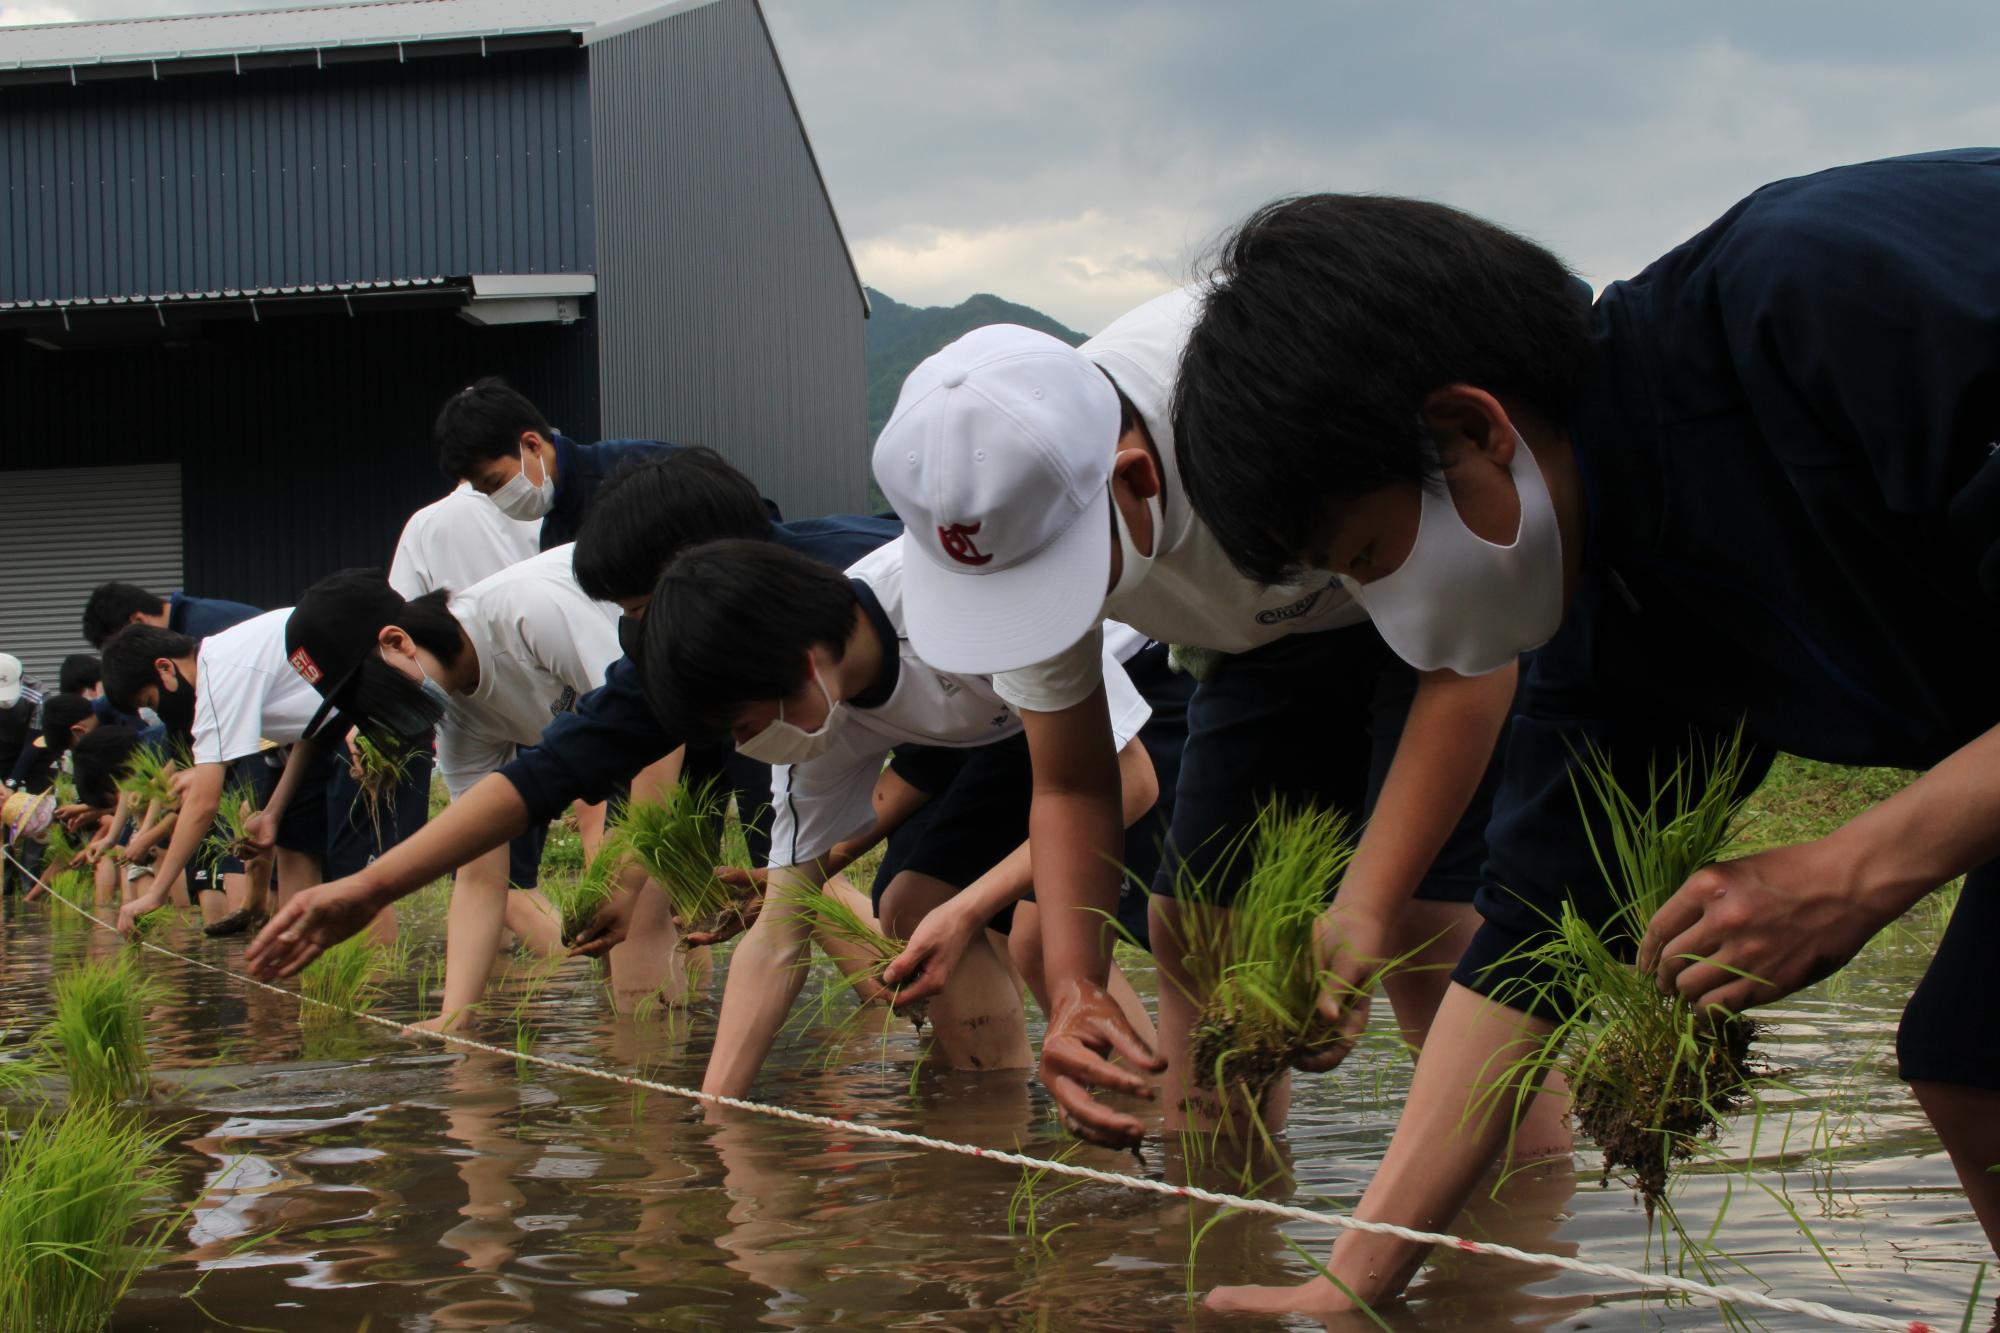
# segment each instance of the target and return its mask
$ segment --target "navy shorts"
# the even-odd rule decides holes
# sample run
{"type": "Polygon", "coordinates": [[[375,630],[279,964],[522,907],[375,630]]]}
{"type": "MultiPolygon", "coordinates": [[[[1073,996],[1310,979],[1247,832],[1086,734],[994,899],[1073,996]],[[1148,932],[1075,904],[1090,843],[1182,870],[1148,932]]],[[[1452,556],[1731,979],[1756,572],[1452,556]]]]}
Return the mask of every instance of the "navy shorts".
{"type": "Polygon", "coordinates": [[[427,744],[413,751],[402,780],[385,798],[373,819],[362,802],[360,790],[351,773],[345,743],[324,751],[316,761],[317,771],[305,773],[278,827],[277,846],[320,858],[324,880],[331,881],[357,873],[383,852],[420,829],[427,822],[433,757],[427,744]]]}
{"type": "MultiPolygon", "coordinates": [[[[1019,733],[995,744],[957,752],[917,746],[909,759],[890,764],[905,780],[934,797],[891,835],[872,892],[877,905],[891,879],[909,870],[963,888],[1016,849],[1027,838],[1033,787],[1032,765],[1025,736],[1019,733]]],[[[1186,726],[1187,704],[1194,683],[1169,669],[1166,647],[1154,644],[1127,663],[1128,674],[1154,711],[1139,736],[1158,769],[1161,795],[1154,808],[1126,831],[1126,878],[1117,913],[1122,932],[1143,947],[1148,941],[1146,891],[1159,863],[1186,726]]],[[[998,914],[990,925],[1004,932],[1011,927],[1012,907],[998,914]]]]}
{"type": "MultiPolygon", "coordinates": [[[[1176,887],[1206,881],[1203,895],[1224,902],[1234,899],[1248,858],[1233,858],[1233,873],[1216,871],[1223,854],[1271,799],[1347,811],[1356,829],[1372,814],[1414,696],[1418,674],[1391,653],[1371,624],[1344,628],[1296,635],[1220,660],[1213,673],[1194,690],[1187,712],[1187,739],[1172,810],[1168,857],[1154,880],[1153,893],[1177,897],[1176,887]]],[[[1429,901],[1470,902],[1478,888],[1484,853],[1484,828],[1500,769],[1497,751],[1477,792],[1414,895],[1429,901]]]]}
{"type": "MultiPolygon", "coordinates": [[[[229,762],[224,785],[223,800],[225,804],[236,798],[238,793],[248,791],[259,810],[267,804],[282,774],[287,751],[279,749],[244,756],[229,762]]],[[[191,892],[221,891],[221,876],[245,873],[246,868],[241,858],[225,854],[211,858],[196,858],[202,863],[195,867],[195,879],[191,886],[191,892]]]]}
{"type": "Polygon", "coordinates": [[[549,824],[542,822],[532,824],[508,843],[508,881],[510,887],[523,890],[538,888],[540,867],[549,834],[549,824]]]}
{"type": "Polygon", "coordinates": [[[1992,1036],[2000,1019],[2000,992],[1994,988],[1990,971],[2000,939],[2000,862],[1991,862],[1967,875],[1949,924],[1924,975],[1905,1007],[1897,1037],[1899,1076],[1905,1079],[2000,1091],[2000,1046],[1992,1036]]]}

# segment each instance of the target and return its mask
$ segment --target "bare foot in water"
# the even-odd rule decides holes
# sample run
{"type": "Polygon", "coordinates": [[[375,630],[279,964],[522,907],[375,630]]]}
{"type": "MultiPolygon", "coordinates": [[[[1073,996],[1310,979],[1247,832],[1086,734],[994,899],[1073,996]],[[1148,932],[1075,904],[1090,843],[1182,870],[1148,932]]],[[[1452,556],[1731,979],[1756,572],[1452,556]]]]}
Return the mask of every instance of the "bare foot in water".
{"type": "Polygon", "coordinates": [[[1204,1301],[1208,1308],[1221,1313],[1278,1314],[1307,1314],[1330,1320],[1336,1316],[1356,1309],[1355,1302],[1324,1278],[1315,1278],[1296,1286],[1229,1286],[1214,1288],[1204,1301]]]}

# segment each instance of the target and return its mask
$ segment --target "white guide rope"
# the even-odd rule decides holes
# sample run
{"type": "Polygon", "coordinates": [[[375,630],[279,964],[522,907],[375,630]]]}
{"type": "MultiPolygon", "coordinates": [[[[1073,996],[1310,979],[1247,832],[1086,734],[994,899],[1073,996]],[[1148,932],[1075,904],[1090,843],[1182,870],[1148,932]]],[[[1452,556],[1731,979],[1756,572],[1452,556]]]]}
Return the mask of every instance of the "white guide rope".
{"type": "MultiPolygon", "coordinates": [[[[672,1085],[568,1059],[522,1052],[453,1033],[440,1033],[369,1013],[352,1011],[174,951],[149,941],[140,941],[144,948],[218,975],[402,1033],[568,1073],[855,1136],[980,1159],[1132,1190],[1186,1199],[1307,1224],[1351,1230],[1614,1280],[1638,1288],[1804,1316],[1844,1327],[1900,1333],[1944,1333],[1929,1322],[1844,1310],[1817,1302],[1774,1296],[1747,1288],[1714,1284],[1378,1222],[1115,1172],[998,1149],[986,1148],[672,1085]]],[[[48,895],[106,929],[116,928],[81,906],[53,894],[48,895]]]]}

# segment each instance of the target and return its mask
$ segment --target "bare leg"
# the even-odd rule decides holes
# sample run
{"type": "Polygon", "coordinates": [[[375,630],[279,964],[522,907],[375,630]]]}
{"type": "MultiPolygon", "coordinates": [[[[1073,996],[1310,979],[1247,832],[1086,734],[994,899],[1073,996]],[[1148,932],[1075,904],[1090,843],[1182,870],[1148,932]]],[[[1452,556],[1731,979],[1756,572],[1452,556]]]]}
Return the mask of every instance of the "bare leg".
{"type": "MultiPolygon", "coordinates": [[[[974,935],[943,991],[931,1001],[930,1014],[936,1046],[953,1068],[967,1070],[1027,1068],[1032,1062],[1020,982],[1006,956],[992,945],[984,929],[974,935]]],[[[957,886],[913,872],[904,872],[893,879],[883,896],[884,924],[889,932],[907,939],[924,916],[957,894],[957,886]]]]}
{"type": "Polygon", "coordinates": [[[608,958],[615,1008],[619,1013],[629,1013],[655,995],[662,1004],[680,1004],[686,999],[687,981],[679,936],[666,895],[655,887],[641,886],[629,924],[627,937],[609,952],[608,958]]]}
{"type": "MultiPolygon", "coordinates": [[[[1550,1026],[1453,984],[1437,1013],[1432,1037],[1419,1059],[1410,1094],[1382,1164],[1356,1210],[1357,1217],[1424,1230],[1447,1231],[1509,1135],[1521,1075],[1518,1065],[1535,1057],[1550,1026]]],[[[1350,1231],[1337,1240],[1327,1270],[1361,1300],[1374,1305],[1397,1298],[1428,1256],[1427,1246],[1350,1231]]],[[[1269,1313],[1298,1312],[1324,1317],[1353,1308],[1353,1302],[1323,1276],[1296,1287],[1224,1287],[1211,1292],[1208,1305],[1218,1310],[1269,1313]]]]}
{"type": "MultiPolygon", "coordinates": [[[[1440,1005],[1450,987],[1450,973],[1479,926],[1480,917],[1472,904],[1413,900],[1404,907],[1389,946],[1395,957],[1413,953],[1407,964],[1390,973],[1383,984],[1404,1040],[1415,1052],[1422,1049],[1440,1005]]],[[[1572,1153],[1575,1139],[1568,1118],[1567,1088],[1559,1074],[1552,1074],[1518,1125],[1508,1159],[1517,1163],[1572,1153]]]]}
{"type": "Polygon", "coordinates": [[[1990,1245],[2000,1253],[2000,1169],[2000,1092],[1938,1082],[1918,1081],[1910,1086],[1940,1136],[1990,1245]]]}
{"type": "MultiPolygon", "coordinates": [[[[1050,1005],[1043,967],[1039,910],[1034,902],[1024,900],[1016,905],[1011,929],[1005,940],[1010,960],[1029,988],[1045,1016],[1049,1011],[1050,1005]]],[[[1122,970],[1114,961],[1106,988],[1135,1032],[1150,1045],[1157,1041],[1152,1016],[1122,970]]]]}
{"type": "MultiPolygon", "coordinates": [[[[513,934],[520,947],[541,958],[555,957],[565,952],[561,942],[559,913],[539,889],[525,890],[509,890],[506,895],[503,916],[504,929],[513,934]]],[[[504,951],[503,937],[496,936],[494,953],[504,951]]]]}
{"type": "Polygon", "coordinates": [[[278,847],[276,851],[277,879],[273,908],[279,907],[294,894],[319,883],[321,878],[321,868],[318,858],[307,852],[278,847]]]}
{"type": "Polygon", "coordinates": [[[425,1024],[438,1031],[451,1030],[461,1025],[479,1003],[488,985],[508,906],[509,890],[504,886],[504,847],[500,849],[502,879],[474,873],[472,867],[461,869],[453,885],[448,908],[445,977],[439,1016],[425,1024]]]}

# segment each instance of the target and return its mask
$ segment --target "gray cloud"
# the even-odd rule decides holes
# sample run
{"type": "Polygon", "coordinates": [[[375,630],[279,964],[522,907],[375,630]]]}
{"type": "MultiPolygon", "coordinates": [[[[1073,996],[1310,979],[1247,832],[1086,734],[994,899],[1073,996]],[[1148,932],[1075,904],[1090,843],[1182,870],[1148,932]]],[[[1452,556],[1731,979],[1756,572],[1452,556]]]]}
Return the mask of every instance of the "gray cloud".
{"type": "MultiPolygon", "coordinates": [[[[1490,216],[1553,246],[1596,284],[1629,274],[1765,181],[1864,157],[2000,140],[2000,91],[1990,77],[2000,6],[1949,1],[1893,7],[1835,6],[1813,0],[1635,5],[1568,0],[1479,3],[1137,0],[764,0],[771,25],[864,279],[904,301],[950,304],[979,289],[1027,302],[1087,331],[1183,277],[1207,244],[1252,207],[1278,194],[1317,189],[1386,191],[1442,199],[1490,216]]],[[[0,19],[95,17],[216,7],[207,0],[0,0],[0,19]]]]}

